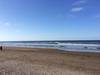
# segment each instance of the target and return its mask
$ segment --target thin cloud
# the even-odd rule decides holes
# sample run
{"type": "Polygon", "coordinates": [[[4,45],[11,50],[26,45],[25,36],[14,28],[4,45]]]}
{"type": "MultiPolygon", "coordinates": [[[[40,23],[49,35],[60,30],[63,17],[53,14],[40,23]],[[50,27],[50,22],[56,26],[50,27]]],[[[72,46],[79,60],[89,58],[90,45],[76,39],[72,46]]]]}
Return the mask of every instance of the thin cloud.
{"type": "Polygon", "coordinates": [[[11,26],[11,23],[7,22],[4,22],[0,21],[0,26],[8,27],[11,26]]]}
{"type": "Polygon", "coordinates": [[[79,12],[83,10],[83,7],[75,7],[71,9],[71,12],[79,12]]]}
{"type": "Polygon", "coordinates": [[[84,0],[79,0],[77,1],[72,4],[73,5],[73,9],[72,7],[71,12],[79,12],[83,10],[84,6],[81,5],[84,4],[88,1],[84,0]]]}
{"type": "Polygon", "coordinates": [[[94,17],[96,18],[100,18],[100,14],[98,14],[94,17]]]}
{"type": "Polygon", "coordinates": [[[72,4],[72,8],[69,10],[71,11],[69,11],[72,16],[76,16],[76,15],[72,13],[77,13],[83,11],[85,9],[84,4],[88,3],[87,2],[87,0],[77,0],[73,3],[72,4]]]}
{"type": "Polygon", "coordinates": [[[14,31],[18,33],[21,31],[17,29],[14,31]]]}
{"type": "Polygon", "coordinates": [[[6,26],[10,26],[12,25],[8,22],[5,22],[4,25],[6,26]]]}
{"type": "Polygon", "coordinates": [[[79,0],[81,1],[77,1],[72,4],[73,5],[79,5],[87,3],[86,2],[86,0],[79,0]]]}
{"type": "Polygon", "coordinates": [[[75,15],[69,14],[69,17],[75,17],[75,15]]]}

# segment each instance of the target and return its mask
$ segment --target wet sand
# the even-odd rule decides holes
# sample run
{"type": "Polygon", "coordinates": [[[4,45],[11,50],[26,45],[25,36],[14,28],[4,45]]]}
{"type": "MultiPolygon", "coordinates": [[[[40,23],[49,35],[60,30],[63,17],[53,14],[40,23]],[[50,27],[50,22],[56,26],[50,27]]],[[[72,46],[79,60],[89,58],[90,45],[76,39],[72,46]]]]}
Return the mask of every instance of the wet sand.
{"type": "Polygon", "coordinates": [[[3,51],[0,51],[0,75],[100,75],[100,54],[98,53],[86,53],[84,52],[85,53],[79,52],[71,52],[63,51],[55,49],[48,49],[32,48],[25,48],[9,47],[3,47],[3,51]]]}

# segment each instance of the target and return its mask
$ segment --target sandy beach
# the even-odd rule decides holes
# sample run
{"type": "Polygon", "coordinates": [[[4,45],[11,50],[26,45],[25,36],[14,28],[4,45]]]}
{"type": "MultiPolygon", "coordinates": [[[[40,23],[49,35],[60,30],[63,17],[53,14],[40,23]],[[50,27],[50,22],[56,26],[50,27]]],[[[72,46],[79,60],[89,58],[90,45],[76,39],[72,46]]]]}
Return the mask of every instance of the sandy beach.
{"type": "Polygon", "coordinates": [[[0,75],[100,75],[100,54],[98,53],[89,53],[73,52],[67,52],[55,49],[45,49],[41,48],[43,49],[37,48],[25,48],[9,47],[3,47],[3,51],[0,51],[0,75]]]}

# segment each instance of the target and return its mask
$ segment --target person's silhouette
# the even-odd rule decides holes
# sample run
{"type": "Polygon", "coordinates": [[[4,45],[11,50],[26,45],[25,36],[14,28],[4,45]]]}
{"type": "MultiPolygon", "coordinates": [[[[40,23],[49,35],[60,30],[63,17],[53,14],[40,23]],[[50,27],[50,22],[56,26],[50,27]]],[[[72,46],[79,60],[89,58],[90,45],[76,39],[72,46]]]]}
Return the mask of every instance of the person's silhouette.
{"type": "Polygon", "coordinates": [[[0,50],[2,51],[2,46],[0,46],[0,50]]]}

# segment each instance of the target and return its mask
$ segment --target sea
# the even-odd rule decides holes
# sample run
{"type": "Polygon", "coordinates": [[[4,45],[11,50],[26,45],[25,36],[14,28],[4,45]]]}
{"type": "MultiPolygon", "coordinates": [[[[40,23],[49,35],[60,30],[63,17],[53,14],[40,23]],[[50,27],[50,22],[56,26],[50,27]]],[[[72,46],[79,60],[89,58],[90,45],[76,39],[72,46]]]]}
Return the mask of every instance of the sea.
{"type": "Polygon", "coordinates": [[[0,46],[15,47],[19,47],[34,48],[49,48],[62,50],[66,51],[70,51],[83,52],[100,52],[100,40],[54,40],[52,41],[0,41],[0,46]]]}

